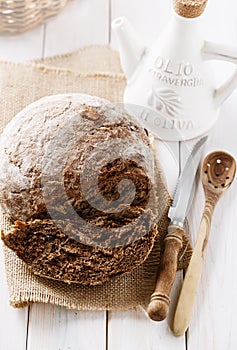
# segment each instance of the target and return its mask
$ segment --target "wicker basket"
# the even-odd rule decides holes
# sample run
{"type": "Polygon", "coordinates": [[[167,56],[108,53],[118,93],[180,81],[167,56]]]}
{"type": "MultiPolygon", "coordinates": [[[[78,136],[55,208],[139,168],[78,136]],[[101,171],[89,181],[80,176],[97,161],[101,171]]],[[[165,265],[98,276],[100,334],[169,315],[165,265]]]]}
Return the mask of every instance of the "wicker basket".
{"type": "Polygon", "coordinates": [[[40,24],[46,20],[50,17],[55,15],[59,13],[69,0],[4,0],[0,1],[0,33],[18,33],[26,31],[40,24]]]}

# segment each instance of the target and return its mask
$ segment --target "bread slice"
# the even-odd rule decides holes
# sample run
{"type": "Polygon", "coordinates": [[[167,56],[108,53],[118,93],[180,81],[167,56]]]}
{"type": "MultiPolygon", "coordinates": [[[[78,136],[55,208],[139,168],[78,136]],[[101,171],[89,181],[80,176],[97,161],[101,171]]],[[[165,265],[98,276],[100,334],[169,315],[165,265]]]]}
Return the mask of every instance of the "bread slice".
{"type": "Polygon", "coordinates": [[[87,285],[93,285],[100,284],[107,281],[113,276],[130,272],[134,267],[142,263],[147,257],[153,245],[157,232],[156,227],[148,234],[143,226],[144,236],[138,240],[128,245],[112,248],[103,248],[82,244],[75,239],[70,238],[57,227],[53,220],[46,219],[44,220],[32,220],[28,222],[16,221],[11,230],[6,233],[2,232],[2,239],[6,246],[13,250],[17,255],[21,259],[27,264],[31,271],[40,276],[63,281],[67,283],[77,283],[87,285]]]}

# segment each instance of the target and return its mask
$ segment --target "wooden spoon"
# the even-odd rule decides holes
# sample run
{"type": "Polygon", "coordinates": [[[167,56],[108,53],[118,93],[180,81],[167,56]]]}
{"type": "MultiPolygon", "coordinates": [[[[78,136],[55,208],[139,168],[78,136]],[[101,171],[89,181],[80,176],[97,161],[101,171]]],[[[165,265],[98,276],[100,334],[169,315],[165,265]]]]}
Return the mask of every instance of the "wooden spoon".
{"type": "Polygon", "coordinates": [[[229,187],[234,179],[236,168],[236,162],[232,156],[222,151],[218,151],[211,153],[204,159],[202,167],[202,179],[205,195],[205,206],[200,225],[198,236],[188,268],[185,277],[178,301],[174,317],[172,330],[176,336],[180,336],[186,331],[188,327],[200,280],[204,261],[204,255],[208,240],[211,226],[211,222],[215,206],[222,195],[229,187]]]}

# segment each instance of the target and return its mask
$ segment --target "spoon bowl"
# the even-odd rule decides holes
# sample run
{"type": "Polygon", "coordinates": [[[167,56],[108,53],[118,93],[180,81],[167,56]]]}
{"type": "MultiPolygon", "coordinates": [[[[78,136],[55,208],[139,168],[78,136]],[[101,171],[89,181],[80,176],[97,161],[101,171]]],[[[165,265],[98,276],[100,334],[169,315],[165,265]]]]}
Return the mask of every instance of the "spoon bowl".
{"type": "Polygon", "coordinates": [[[234,158],[229,154],[225,152],[221,151],[216,151],[211,153],[204,159],[202,167],[202,181],[205,192],[205,194],[207,190],[216,194],[218,193],[220,195],[230,186],[235,176],[236,170],[236,163],[234,158]]]}

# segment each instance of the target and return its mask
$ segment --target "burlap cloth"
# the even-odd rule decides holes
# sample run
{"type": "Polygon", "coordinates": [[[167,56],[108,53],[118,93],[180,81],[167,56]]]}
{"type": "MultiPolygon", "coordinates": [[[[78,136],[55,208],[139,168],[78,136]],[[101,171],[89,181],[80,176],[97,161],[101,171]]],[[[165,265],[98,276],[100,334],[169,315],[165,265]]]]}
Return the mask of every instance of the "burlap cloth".
{"type": "MultiPolygon", "coordinates": [[[[30,103],[44,96],[53,94],[78,92],[91,94],[106,98],[113,102],[121,102],[126,81],[121,69],[118,54],[107,47],[95,46],[83,48],[70,54],[36,61],[31,61],[24,63],[0,62],[0,87],[1,91],[0,100],[0,132],[16,113],[30,103]]],[[[8,248],[4,247],[6,276],[9,289],[10,304],[15,307],[23,307],[33,302],[47,302],[63,306],[70,309],[89,310],[119,309],[123,310],[140,306],[146,307],[155,284],[163,244],[163,240],[166,233],[168,223],[167,214],[171,199],[165,185],[159,165],[157,172],[156,185],[162,199],[159,204],[158,210],[159,224],[159,234],[154,248],[145,263],[130,273],[112,278],[110,282],[97,286],[89,286],[71,285],[35,276],[30,272],[25,264],[8,248]]],[[[186,237],[182,249],[179,255],[179,268],[186,267],[190,257],[190,251],[186,237]]],[[[3,231],[8,229],[9,223],[4,215],[1,216],[1,224],[3,231]]]]}

